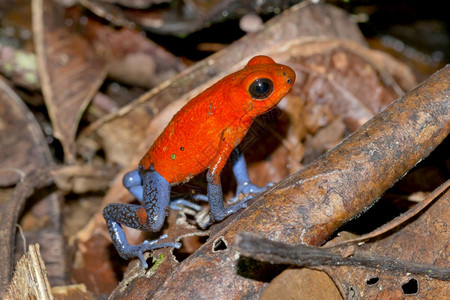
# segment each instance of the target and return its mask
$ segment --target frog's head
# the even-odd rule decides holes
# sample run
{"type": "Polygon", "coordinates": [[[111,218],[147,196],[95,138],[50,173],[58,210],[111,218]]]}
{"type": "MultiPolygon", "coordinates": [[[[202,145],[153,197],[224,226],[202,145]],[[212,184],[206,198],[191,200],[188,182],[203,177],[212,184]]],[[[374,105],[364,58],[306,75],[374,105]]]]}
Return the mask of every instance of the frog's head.
{"type": "Polygon", "coordinates": [[[265,56],[256,56],[249,61],[246,67],[242,70],[240,76],[236,77],[242,82],[236,85],[237,90],[230,93],[238,92],[241,97],[233,97],[242,100],[244,94],[246,103],[246,110],[249,115],[254,117],[267,111],[277,105],[290,90],[295,82],[296,76],[294,71],[288,66],[276,63],[272,58],[265,56]]]}

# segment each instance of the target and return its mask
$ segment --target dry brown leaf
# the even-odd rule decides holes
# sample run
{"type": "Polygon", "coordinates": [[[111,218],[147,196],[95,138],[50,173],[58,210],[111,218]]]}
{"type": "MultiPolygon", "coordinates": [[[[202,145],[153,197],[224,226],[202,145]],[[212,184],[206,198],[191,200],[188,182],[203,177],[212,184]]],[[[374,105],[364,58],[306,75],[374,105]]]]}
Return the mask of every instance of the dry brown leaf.
{"type": "Polygon", "coordinates": [[[65,27],[64,22],[56,4],[51,0],[33,0],[32,4],[33,22],[33,31],[39,69],[39,73],[46,105],[54,128],[54,134],[60,141],[63,147],[66,162],[75,163],[75,137],[81,115],[89,102],[94,95],[106,76],[106,69],[104,60],[95,53],[85,39],[78,35],[71,32],[65,27]]]}
{"type": "Polygon", "coordinates": [[[5,294],[1,294],[2,299],[42,299],[49,300],[53,298],[46,272],[46,267],[41,257],[39,244],[34,245],[30,245],[27,252],[20,259],[16,268],[11,284],[5,294]]]}
{"type": "Polygon", "coordinates": [[[91,18],[87,23],[84,29],[84,36],[96,47],[100,49],[107,61],[109,77],[121,82],[134,86],[138,86],[146,88],[152,88],[172,77],[185,68],[185,66],[180,59],[168,52],[163,48],[147,38],[144,32],[127,28],[115,29],[91,18]]]}

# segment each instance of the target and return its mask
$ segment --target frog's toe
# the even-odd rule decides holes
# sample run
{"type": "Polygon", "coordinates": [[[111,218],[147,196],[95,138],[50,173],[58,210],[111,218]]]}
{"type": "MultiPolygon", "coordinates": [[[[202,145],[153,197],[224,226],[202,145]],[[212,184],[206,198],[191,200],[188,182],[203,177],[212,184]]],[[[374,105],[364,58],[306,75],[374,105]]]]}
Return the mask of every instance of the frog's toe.
{"type": "Polygon", "coordinates": [[[240,194],[244,194],[244,195],[252,193],[259,193],[264,191],[270,185],[268,185],[264,187],[260,187],[250,182],[245,182],[242,184],[238,185],[236,193],[237,195],[240,194]]]}
{"type": "MultiPolygon", "coordinates": [[[[253,195],[249,195],[240,200],[240,202],[231,206],[226,209],[226,216],[228,216],[235,213],[241,209],[245,208],[248,206],[247,201],[251,199],[253,199],[253,195]]],[[[236,197],[232,199],[229,201],[232,203],[234,202],[232,202],[236,197]]],[[[237,200],[233,201],[236,202],[237,200]]]]}
{"type": "Polygon", "coordinates": [[[272,187],[276,184],[274,182],[271,182],[267,183],[267,185],[263,188],[266,189],[270,187],[272,187]]]}
{"type": "MultiPolygon", "coordinates": [[[[264,191],[269,187],[273,186],[273,183],[269,183],[264,187],[260,187],[250,182],[245,182],[243,183],[238,185],[237,189],[236,190],[236,196],[229,201],[233,203],[238,201],[240,193],[241,194],[246,195],[260,193],[264,191]]],[[[251,199],[250,197],[246,200],[251,199]]]]}

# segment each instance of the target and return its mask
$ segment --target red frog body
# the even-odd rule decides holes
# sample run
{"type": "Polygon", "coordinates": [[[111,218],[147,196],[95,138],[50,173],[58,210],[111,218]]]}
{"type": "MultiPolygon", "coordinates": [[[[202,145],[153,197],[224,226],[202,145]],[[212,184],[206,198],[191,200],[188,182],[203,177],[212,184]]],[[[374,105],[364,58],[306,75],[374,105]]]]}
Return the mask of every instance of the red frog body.
{"type": "Polygon", "coordinates": [[[155,170],[165,178],[170,184],[176,184],[190,180],[194,176],[202,172],[225,154],[221,151],[223,147],[231,148],[227,157],[223,157],[225,162],[231,152],[240,142],[247,132],[254,118],[272,108],[279,102],[290,89],[295,79],[295,73],[288,67],[276,63],[270,58],[263,56],[257,56],[251,60],[245,68],[225,77],[191,100],[177,113],[140,162],[142,168],[147,169],[153,164],[155,170]],[[250,94],[249,86],[259,78],[267,78],[273,82],[273,91],[267,98],[256,99],[250,94]],[[220,144],[227,143],[227,147],[220,144]]]}
{"type": "Polygon", "coordinates": [[[272,59],[266,56],[256,56],[242,69],[225,77],[188,102],[173,118],[142,159],[137,170],[133,170],[124,176],[124,184],[137,199],[141,201],[142,205],[120,204],[109,204],[103,212],[114,244],[120,255],[125,258],[139,257],[144,267],[147,265],[143,259],[142,252],[163,247],[180,247],[177,243],[156,243],[158,240],[137,245],[128,245],[120,224],[149,231],[159,231],[164,222],[166,210],[170,202],[170,186],[185,182],[207,169],[208,196],[203,199],[209,201],[211,212],[211,221],[219,221],[246,206],[245,201],[229,207],[224,207],[220,178],[220,174],[229,157],[233,154],[233,170],[237,183],[236,195],[260,192],[265,190],[252,184],[248,176],[244,157],[236,148],[247,132],[254,118],[276,106],[290,90],[295,80],[295,72],[287,66],[275,63],[272,59]]]}

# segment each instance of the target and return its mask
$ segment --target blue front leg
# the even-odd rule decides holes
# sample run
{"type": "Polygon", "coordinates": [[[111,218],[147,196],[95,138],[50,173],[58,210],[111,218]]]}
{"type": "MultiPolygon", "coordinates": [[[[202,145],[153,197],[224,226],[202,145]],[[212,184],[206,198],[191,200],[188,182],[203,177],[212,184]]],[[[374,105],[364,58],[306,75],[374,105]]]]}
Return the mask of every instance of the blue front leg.
{"type": "Polygon", "coordinates": [[[243,208],[247,207],[246,200],[251,199],[249,198],[245,199],[239,203],[229,207],[225,207],[223,201],[223,194],[220,179],[215,178],[209,171],[207,177],[207,195],[210,207],[212,218],[208,223],[203,225],[202,227],[205,227],[209,225],[214,221],[220,221],[232,214],[243,208]]]}
{"type": "Polygon", "coordinates": [[[104,217],[114,245],[121,256],[126,259],[134,257],[138,257],[141,261],[143,267],[147,269],[148,265],[143,257],[143,252],[166,247],[173,247],[178,248],[182,245],[178,243],[156,243],[165,237],[165,235],[154,241],[146,241],[139,245],[129,245],[122,228],[122,224],[129,227],[137,229],[155,232],[159,231],[164,223],[166,210],[170,200],[170,184],[157,172],[153,170],[143,170],[139,172],[135,170],[128,173],[124,176],[123,182],[133,195],[142,202],[142,205],[113,203],[106,206],[103,212],[104,217]]]}
{"type": "MultiPolygon", "coordinates": [[[[223,201],[223,194],[218,169],[213,165],[209,170],[207,174],[207,197],[209,202],[212,218],[206,223],[200,226],[203,228],[210,225],[213,221],[220,221],[241,209],[247,207],[246,201],[253,198],[251,195],[245,197],[243,200],[236,204],[229,207],[225,207],[223,201]]],[[[240,193],[246,195],[250,193],[256,193],[264,191],[266,187],[262,188],[255,185],[250,181],[247,170],[245,159],[242,153],[237,148],[233,150],[232,155],[233,172],[237,182],[237,187],[236,196],[234,202],[236,201],[240,193]]]]}
{"type": "Polygon", "coordinates": [[[249,177],[245,160],[243,153],[238,150],[236,147],[232,153],[231,161],[233,165],[232,167],[233,173],[236,179],[237,184],[236,195],[234,199],[235,202],[240,194],[246,195],[252,193],[259,193],[264,191],[268,187],[272,186],[274,184],[270,183],[265,187],[261,187],[257,186],[251,182],[249,177]]]}

